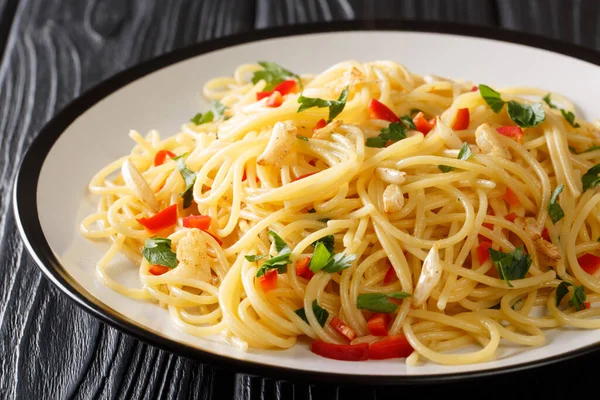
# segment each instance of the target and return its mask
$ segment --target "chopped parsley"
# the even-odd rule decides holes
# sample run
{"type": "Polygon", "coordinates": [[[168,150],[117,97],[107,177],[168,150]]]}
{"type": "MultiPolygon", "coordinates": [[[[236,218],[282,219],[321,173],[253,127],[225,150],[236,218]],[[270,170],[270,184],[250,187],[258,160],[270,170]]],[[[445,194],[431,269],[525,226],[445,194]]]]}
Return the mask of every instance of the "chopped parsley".
{"type": "Polygon", "coordinates": [[[405,116],[401,116],[400,119],[407,129],[413,130],[417,130],[412,118],[410,115],[403,115],[405,116]]]}
{"type": "MultiPolygon", "coordinates": [[[[460,160],[466,161],[471,157],[472,153],[470,148],[466,142],[464,142],[461,147],[461,149],[459,152],[457,159],[460,160]]],[[[454,170],[454,167],[443,165],[439,165],[438,167],[442,172],[446,173],[451,171],[454,170]]]]}
{"type": "Polygon", "coordinates": [[[501,99],[501,94],[490,87],[480,83],[479,88],[480,94],[485,101],[496,114],[500,112],[505,104],[508,104],[507,110],[508,114],[512,121],[522,128],[535,127],[545,120],[545,113],[544,109],[540,103],[536,103],[532,105],[519,103],[515,101],[508,101],[508,103],[501,99]]]}
{"type": "Polygon", "coordinates": [[[186,186],[184,191],[178,195],[183,198],[183,209],[190,207],[193,199],[193,188],[196,178],[196,174],[188,169],[183,158],[185,156],[189,153],[185,153],[180,156],[172,158],[176,160],[176,164],[179,171],[184,180],[186,186]]]}
{"type": "Polygon", "coordinates": [[[558,197],[564,188],[564,184],[561,184],[554,190],[551,196],[548,208],[548,212],[552,220],[553,224],[555,224],[564,217],[564,211],[560,205],[557,201],[558,197]]]}
{"type": "Polygon", "coordinates": [[[334,255],[330,252],[322,241],[318,241],[316,244],[314,253],[309,262],[309,268],[315,273],[321,270],[330,273],[335,273],[350,267],[356,259],[356,255],[352,254],[348,255],[344,253],[338,253],[334,255]]]}
{"type": "MultiPolygon", "coordinates": [[[[272,269],[277,269],[279,274],[287,272],[287,265],[291,263],[290,259],[291,251],[286,242],[278,235],[274,231],[269,231],[269,235],[273,240],[274,247],[278,254],[277,256],[271,257],[264,261],[262,265],[257,269],[256,277],[263,276],[268,271],[272,269]]],[[[245,259],[251,262],[255,262],[268,257],[267,255],[246,255],[245,259]]]]}
{"type": "Polygon", "coordinates": [[[334,240],[334,236],[332,235],[328,235],[324,237],[323,237],[312,243],[312,247],[316,247],[318,243],[323,243],[328,251],[332,253],[334,250],[335,245],[334,240]]]}
{"type": "Polygon", "coordinates": [[[526,275],[531,265],[532,261],[529,254],[525,254],[522,245],[509,253],[505,253],[494,249],[490,247],[488,251],[501,278],[504,279],[509,287],[513,287],[509,280],[523,279],[526,275]]]}
{"type": "Polygon", "coordinates": [[[590,168],[582,177],[582,181],[583,191],[593,188],[600,185],[600,178],[598,175],[600,172],[600,164],[596,164],[596,165],[590,168]]]}
{"type": "Polygon", "coordinates": [[[146,239],[144,248],[142,252],[143,257],[151,264],[165,266],[169,268],[175,268],[177,265],[177,260],[175,252],[172,251],[171,246],[171,240],[166,238],[160,238],[150,238],[146,239]]]}
{"type": "Polygon", "coordinates": [[[271,91],[278,84],[290,78],[295,79],[302,87],[302,82],[299,76],[277,64],[273,62],[259,61],[258,64],[264,68],[253,73],[251,80],[254,85],[263,79],[267,83],[263,91],[271,91]]]}
{"type": "Polygon", "coordinates": [[[581,126],[579,124],[575,122],[575,116],[572,112],[558,107],[552,103],[551,98],[551,93],[549,93],[544,96],[542,100],[551,108],[554,109],[559,109],[563,117],[572,127],[577,128],[581,126]]]}
{"type": "Polygon", "coordinates": [[[218,117],[222,116],[227,108],[227,107],[217,100],[212,102],[211,110],[203,114],[198,112],[194,117],[189,120],[197,125],[199,125],[211,122],[215,119],[215,116],[218,117]]]}
{"type": "Polygon", "coordinates": [[[398,292],[384,293],[370,293],[357,295],[357,308],[380,313],[392,313],[397,310],[398,304],[390,301],[390,298],[401,299],[410,297],[410,294],[403,291],[398,292]]]}
{"type": "Polygon", "coordinates": [[[401,123],[399,122],[389,123],[389,126],[380,130],[380,134],[376,137],[368,138],[366,141],[366,146],[369,147],[382,148],[387,145],[388,141],[392,142],[396,142],[406,138],[406,127],[401,123]]]}
{"type": "MultiPolygon", "coordinates": [[[[328,311],[321,307],[318,303],[316,299],[312,303],[312,309],[315,316],[317,320],[321,327],[323,327],[327,321],[329,315],[328,311]]],[[[294,312],[308,324],[309,323],[306,314],[305,309],[302,307],[294,312]]]]}
{"type": "Polygon", "coordinates": [[[575,286],[570,283],[563,281],[559,285],[556,290],[556,306],[558,307],[563,299],[569,292],[568,287],[573,287],[573,292],[571,300],[568,301],[568,304],[573,307],[578,311],[585,309],[586,296],[583,284],[580,286],[575,286]]]}
{"type": "Polygon", "coordinates": [[[326,100],[318,98],[311,98],[305,97],[301,94],[298,98],[298,103],[301,104],[297,111],[299,113],[305,110],[313,107],[322,108],[329,108],[329,114],[328,118],[327,123],[329,123],[342,112],[346,104],[348,93],[349,87],[347,86],[341,93],[337,100],[326,100]]]}
{"type": "Polygon", "coordinates": [[[298,135],[296,136],[297,138],[298,139],[305,141],[308,141],[309,139],[305,136],[298,135]]]}

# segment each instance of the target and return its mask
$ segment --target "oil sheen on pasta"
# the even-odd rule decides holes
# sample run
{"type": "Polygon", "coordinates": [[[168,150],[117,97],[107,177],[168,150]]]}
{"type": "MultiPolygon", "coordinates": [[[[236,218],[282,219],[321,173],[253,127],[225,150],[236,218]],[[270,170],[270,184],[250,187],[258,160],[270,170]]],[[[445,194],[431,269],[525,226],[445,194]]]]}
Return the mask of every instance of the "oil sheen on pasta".
{"type": "Polygon", "coordinates": [[[574,108],[565,98],[552,94],[553,108],[540,100],[548,92],[531,88],[505,88],[499,91],[504,102],[541,103],[546,117],[538,126],[523,129],[522,142],[496,132],[497,127],[516,125],[507,113],[507,105],[496,114],[473,83],[415,75],[393,61],[377,61],[368,63],[342,62],[317,75],[303,75],[297,92],[283,95],[279,106],[267,106],[270,96],[257,101],[257,93],[263,91],[267,82],[249,80],[262,66],[251,64],[239,66],[231,77],[215,78],[204,85],[204,96],[227,107],[223,114],[206,123],[185,123],[178,134],[163,138],[154,130],[143,136],[132,130],[133,149],[95,174],[88,188],[99,197],[97,212],[83,220],[80,231],[88,238],[108,240],[111,246],[96,266],[96,274],[103,284],[126,296],[155,302],[168,309],[176,328],[196,336],[220,335],[238,348],[283,349],[293,347],[302,336],[338,344],[350,343],[329,324],[336,316],[358,335],[351,343],[374,343],[382,338],[370,334],[367,323],[373,312],[356,307],[359,294],[405,292],[412,296],[396,300],[398,307],[390,316],[389,335],[404,334],[414,349],[407,361],[413,364],[425,359],[441,364],[470,364],[494,359],[501,340],[530,347],[546,344],[545,329],[567,326],[587,329],[600,328],[599,309],[600,277],[581,268],[577,258],[600,250],[600,194],[593,188],[583,191],[582,176],[600,160],[600,151],[592,150],[600,141],[599,126],[576,118],[577,129],[562,114],[574,108]],[[376,137],[391,123],[374,115],[368,106],[374,98],[398,115],[412,117],[420,110],[435,126],[428,134],[406,128],[406,137],[379,147],[366,147],[366,139],[376,137]],[[336,252],[357,256],[350,267],[334,273],[319,271],[310,279],[296,275],[296,262],[316,251],[311,243],[333,234],[336,252]],[[532,263],[523,279],[503,280],[491,257],[480,263],[477,251],[483,241],[506,253],[522,245],[532,263]],[[286,272],[277,273],[276,287],[265,293],[256,275],[265,259],[252,262],[245,255],[277,255],[268,232],[273,231],[286,241],[291,251],[286,272]],[[142,256],[145,240],[157,235],[170,239],[179,264],[157,275],[150,272],[151,264],[142,256]],[[329,109],[313,107],[298,113],[298,96],[335,100],[346,87],[348,91],[345,107],[324,129],[314,129],[321,119],[328,119],[329,109]],[[111,258],[121,252],[138,266],[141,288],[128,288],[111,278],[111,258]],[[192,205],[184,209],[181,194],[187,187],[176,161],[168,157],[160,166],[153,165],[159,149],[185,156],[185,166],[195,174],[192,205]],[[149,233],[136,219],[150,217],[171,204],[177,204],[177,224],[156,234],[149,233]],[[415,297],[423,262],[435,246],[441,278],[433,287],[422,286],[419,301],[415,297]],[[152,205],[125,180],[120,170],[128,159],[141,174],[157,203],[152,205]],[[186,237],[193,252],[202,253],[208,275],[183,262],[181,244],[186,237]],[[189,214],[211,216],[210,228],[190,236],[181,219],[189,214]],[[283,154],[271,137],[278,121],[295,136],[283,154]],[[560,184],[565,186],[558,199],[565,216],[554,224],[548,212],[551,194],[560,184]],[[468,127],[458,130],[451,129],[459,109],[469,109],[468,127]],[[582,308],[566,304],[580,286],[588,304],[582,308]],[[329,313],[328,322],[321,326],[312,309],[314,300],[329,313]],[[556,288],[564,281],[569,291],[560,305],[556,304],[556,288]],[[466,160],[458,158],[465,142],[472,155],[466,160]],[[506,202],[507,188],[511,189],[517,201],[506,202]],[[294,311],[304,307],[306,322],[294,311]],[[392,267],[392,279],[385,279],[392,267]]]}

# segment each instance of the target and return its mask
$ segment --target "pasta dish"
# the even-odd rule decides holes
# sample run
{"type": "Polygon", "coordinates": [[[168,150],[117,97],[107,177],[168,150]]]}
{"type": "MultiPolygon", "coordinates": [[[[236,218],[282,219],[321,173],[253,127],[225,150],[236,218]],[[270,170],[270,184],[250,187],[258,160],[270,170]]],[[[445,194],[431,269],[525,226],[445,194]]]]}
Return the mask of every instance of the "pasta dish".
{"type": "Polygon", "coordinates": [[[157,131],[128,133],[135,143],[131,151],[98,171],[88,186],[98,198],[97,211],[83,219],[79,230],[86,238],[107,240],[111,245],[95,267],[98,279],[111,289],[132,298],[151,301],[167,309],[174,327],[195,336],[218,335],[240,349],[285,349],[310,339],[312,351],[320,356],[349,361],[404,358],[410,366],[426,360],[442,364],[468,364],[492,360],[505,342],[529,347],[545,345],[547,328],[600,329],[600,307],[593,306],[600,298],[600,125],[577,117],[568,98],[531,87],[494,88],[483,83],[416,75],[393,61],[345,62],[337,64],[316,75],[298,75],[274,62],[240,65],[230,77],[215,78],[204,85],[203,94],[213,105],[192,117],[176,135],[162,138],[157,131]],[[140,287],[127,287],[117,280],[110,260],[121,252],[139,268],[140,287]]]}

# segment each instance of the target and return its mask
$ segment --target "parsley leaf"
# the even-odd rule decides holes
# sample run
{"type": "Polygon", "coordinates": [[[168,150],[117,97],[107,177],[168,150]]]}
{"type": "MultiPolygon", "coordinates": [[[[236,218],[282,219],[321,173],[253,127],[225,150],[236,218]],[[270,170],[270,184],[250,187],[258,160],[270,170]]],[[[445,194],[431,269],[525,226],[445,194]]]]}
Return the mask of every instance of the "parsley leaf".
{"type": "Polygon", "coordinates": [[[177,265],[176,253],[171,250],[171,240],[166,238],[156,238],[152,238],[146,239],[144,248],[142,252],[143,257],[151,264],[165,266],[171,268],[175,268],[177,265]]]}
{"type": "Polygon", "coordinates": [[[572,298],[573,299],[569,300],[569,305],[572,306],[578,311],[585,309],[586,293],[585,295],[584,286],[582,285],[580,286],[573,286],[573,293],[572,298]]]}
{"type": "Polygon", "coordinates": [[[353,254],[337,253],[329,260],[326,266],[321,269],[324,271],[330,273],[335,273],[343,270],[350,267],[357,257],[353,254]]]}
{"type": "Polygon", "coordinates": [[[277,268],[279,273],[283,273],[287,272],[287,265],[291,263],[290,258],[291,253],[288,248],[287,251],[281,252],[278,256],[272,257],[267,260],[261,265],[257,271],[256,277],[259,277],[263,275],[269,270],[277,268]]]}
{"type": "Polygon", "coordinates": [[[551,93],[549,93],[541,99],[549,106],[549,107],[553,109],[557,109],[558,107],[554,105],[551,101],[551,93]]]}
{"type": "MultiPolygon", "coordinates": [[[[462,145],[457,158],[459,160],[467,161],[471,156],[472,152],[470,148],[466,142],[465,141],[462,145]]],[[[438,167],[441,171],[445,173],[454,170],[454,167],[443,165],[438,165],[438,167]]]]}
{"type": "Polygon", "coordinates": [[[590,168],[582,177],[582,184],[584,192],[589,189],[600,185],[600,177],[597,176],[600,172],[600,164],[596,164],[596,165],[590,168]]]}
{"type": "Polygon", "coordinates": [[[315,273],[321,270],[330,273],[335,273],[350,267],[356,259],[356,255],[352,254],[348,255],[344,253],[338,253],[332,256],[331,252],[327,248],[325,243],[321,241],[317,241],[313,255],[309,263],[309,268],[315,273]]]}
{"type": "Polygon", "coordinates": [[[508,101],[508,114],[512,121],[522,128],[535,127],[545,120],[545,112],[541,103],[536,103],[531,105],[519,103],[515,101],[508,101]]]}
{"type": "Polygon", "coordinates": [[[347,100],[349,87],[347,86],[341,93],[337,100],[326,100],[318,98],[311,98],[305,97],[301,94],[298,98],[298,103],[301,104],[297,111],[298,113],[313,107],[324,108],[329,107],[329,114],[327,122],[328,124],[330,122],[343,111],[347,100]]]}
{"type": "Polygon", "coordinates": [[[323,243],[328,251],[333,254],[335,244],[334,243],[334,236],[332,235],[328,235],[324,237],[319,239],[312,243],[312,246],[315,247],[319,243],[323,243]]]}
{"type": "Polygon", "coordinates": [[[298,139],[305,141],[308,141],[309,139],[305,136],[298,135],[296,136],[297,138],[298,139]]]}
{"type": "Polygon", "coordinates": [[[209,111],[204,114],[200,113],[198,113],[192,118],[189,120],[192,122],[196,125],[200,125],[205,123],[212,122],[214,118],[214,113],[211,111],[209,111]]]}
{"type": "Polygon", "coordinates": [[[247,255],[246,254],[245,259],[250,262],[255,262],[268,256],[264,255],[247,255]]]}
{"type": "Polygon", "coordinates": [[[480,84],[479,89],[480,94],[493,111],[497,114],[501,111],[505,103],[501,98],[500,93],[494,90],[490,87],[486,85],[480,84]]]}
{"type": "Polygon", "coordinates": [[[594,145],[589,148],[585,150],[578,154],[581,154],[593,151],[598,150],[600,149],[600,146],[598,145],[594,145]]]}
{"type": "Polygon", "coordinates": [[[505,253],[494,249],[490,247],[488,251],[500,276],[504,279],[509,287],[513,287],[509,280],[523,279],[526,275],[531,265],[532,260],[529,255],[524,253],[522,245],[509,253],[505,253]]]}
{"type": "Polygon", "coordinates": [[[366,146],[380,148],[385,147],[388,141],[396,142],[406,138],[406,127],[401,123],[399,122],[389,123],[388,127],[381,129],[380,134],[376,137],[366,139],[366,146]]]}
{"type": "Polygon", "coordinates": [[[196,174],[188,169],[183,159],[183,157],[187,155],[187,153],[185,153],[180,156],[172,158],[176,160],[178,169],[185,182],[186,187],[184,191],[178,195],[183,198],[183,209],[190,207],[193,199],[193,188],[196,178],[196,174]]]}
{"type": "Polygon", "coordinates": [[[218,100],[214,100],[212,103],[212,110],[216,116],[222,116],[227,108],[227,106],[226,106],[219,101],[218,100]]]}
{"type": "Polygon", "coordinates": [[[271,91],[278,84],[289,78],[293,78],[301,85],[302,83],[300,77],[292,72],[273,62],[261,61],[257,63],[264,69],[254,72],[251,80],[254,85],[263,79],[267,84],[263,90],[266,91],[271,91]]]}
{"type": "Polygon", "coordinates": [[[278,253],[287,248],[289,249],[289,247],[285,241],[276,233],[273,231],[269,231],[268,234],[273,240],[275,245],[275,249],[278,253]]]}
{"type": "Polygon", "coordinates": [[[573,285],[570,284],[570,283],[563,281],[558,286],[556,290],[556,306],[558,307],[560,304],[562,300],[569,292],[568,287],[573,285]]]}
{"type": "Polygon", "coordinates": [[[390,298],[396,298],[398,299],[410,297],[410,294],[403,291],[398,292],[386,293],[370,293],[357,295],[357,308],[380,313],[394,313],[397,309],[398,305],[390,301],[390,298]]]}
{"type": "Polygon", "coordinates": [[[328,263],[332,255],[323,242],[320,241],[315,244],[315,250],[310,260],[309,264],[309,268],[315,273],[319,271],[325,267],[328,263]]]}
{"type": "MultiPolygon", "coordinates": [[[[313,312],[315,316],[321,327],[323,327],[327,321],[329,315],[328,311],[321,307],[318,303],[316,299],[314,299],[312,305],[313,312]]],[[[304,308],[302,307],[294,312],[308,324],[309,323],[304,308]]]]}
{"type": "Polygon", "coordinates": [[[417,129],[415,125],[411,116],[409,115],[403,115],[405,116],[401,116],[400,119],[406,128],[411,130],[415,130],[417,129]]]}
{"type": "Polygon", "coordinates": [[[564,188],[564,184],[561,184],[554,190],[551,196],[548,208],[548,211],[554,225],[555,224],[564,217],[564,211],[560,205],[557,201],[559,195],[564,188]]]}
{"type": "Polygon", "coordinates": [[[579,128],[580,126],[581,125],[575,122],[575,116],[573,112],[562,109],[561,108],[561,113],[564,118],[571,126],[575,128],[579,128]]]}

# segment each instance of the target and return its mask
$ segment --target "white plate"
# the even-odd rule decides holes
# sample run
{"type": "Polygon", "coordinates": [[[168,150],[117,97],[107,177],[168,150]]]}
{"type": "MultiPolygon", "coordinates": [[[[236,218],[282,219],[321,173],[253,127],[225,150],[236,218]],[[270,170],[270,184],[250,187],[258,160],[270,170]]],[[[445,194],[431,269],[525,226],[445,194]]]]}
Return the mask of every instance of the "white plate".
{"type": "MultiPolygon", "coordinates": [[[[497,87],[516,85],[538,87],[573,98],[585,118],[598,118],[597,95],[600,91],[600,54],[539,38],[479,28],[416,23],[402,25],[381,22],[374,31],[356,22],[261,31],[194,46],[156,59],[124,72],[98,86],[74,102],[47,124],[25,156],[15,187],[15,208],[20,229],[29,250],[42,270],[61,290],[94,315],[139,339],[180,354],[249,373],[359,382],[395,383],[463,378],[533,366],[569,357],[597,348],[600,332],[570,329],[547,331],[548,345],[539,348],[503,347],[494,361],[468,366],[442,366],[430,363],[408,368],[402,359],[353,363],[323,359],[311,353],[306,342],[286,351],[238,351],[220,340],[196,338],[173,329],[167,312],[153,303],[133,300],[113,292],[94,278],[94,266],[108,245],[88,241],[79,235],[77,227],[84,216],[94,209],[95,198],[87,194],[87,184],[95,172],[110,161],[128,152],[132,145],[127,133],[130,128],[143,132],[157,128],[164,136],[177,133],[181,124],[198,111],[208,107],[199,94],[203,83],[212,78],[231,74],[237,65],[258,60],[276,61],[298,73],[318,72],[339,61],[353,59],[364,61],[387,59],[398,61],[419,74],[429,73],[481,82],[497,87]],[[504,41],[502,39],[560,51],[564,54],[504,41]],[[310,33],[325,29],[336,32],[310,33]]],[[[128,279],[135,283],[137,266],[130,265],[128,279]]]]}

